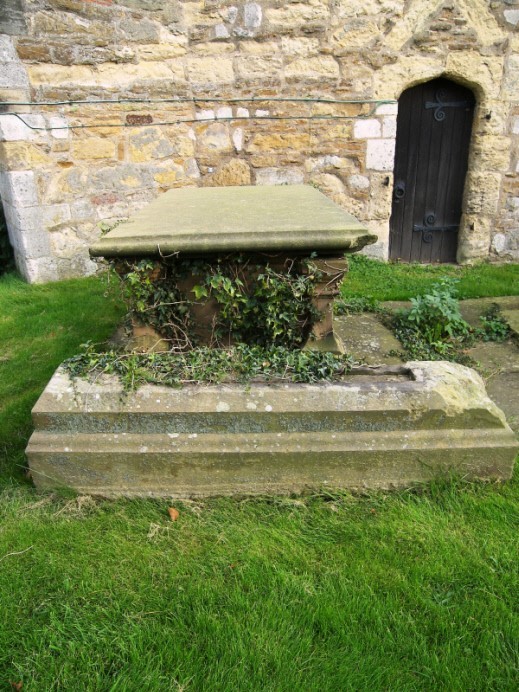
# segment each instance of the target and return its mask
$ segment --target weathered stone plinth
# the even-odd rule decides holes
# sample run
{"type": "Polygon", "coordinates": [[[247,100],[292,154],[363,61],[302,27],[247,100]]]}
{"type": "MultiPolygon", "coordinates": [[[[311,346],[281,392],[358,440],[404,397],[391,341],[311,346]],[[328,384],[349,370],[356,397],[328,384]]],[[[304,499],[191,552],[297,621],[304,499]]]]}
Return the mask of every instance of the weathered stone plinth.
{"type": "Polygon", "coordinates": [[[197,496],[301,492],[309,488],[336,487],[360,489],[400,487],[452,474],[472,479],[510,479],[518,444],[502,413],[487,396],[481,378],[470,368],[443,362],[411,362],[402,368],[350,376],[343,383],[308,385],[303,384],[192,386],[176,389],[148,385],[125,395],[119,382],[111,377],[91,383],[83,380],[73,381],[59,368],[33,410],[35,430],[27,449],[30,468],[37,488],[70,487],[80,492],[105,495],[186,497],[197,496]]]}

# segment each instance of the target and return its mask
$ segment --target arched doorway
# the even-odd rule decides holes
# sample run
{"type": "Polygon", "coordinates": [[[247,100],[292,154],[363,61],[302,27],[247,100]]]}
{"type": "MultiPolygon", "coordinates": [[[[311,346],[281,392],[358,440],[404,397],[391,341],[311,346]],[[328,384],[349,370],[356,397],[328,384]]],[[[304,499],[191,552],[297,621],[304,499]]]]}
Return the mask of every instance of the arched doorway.
{"type": "Polygon", "coordinates": [[[390,259],[421,263],[442,262],[455,262],[458,242],[458,232],[462,209],[462,199],[467,166],[475,99],[472,91],[447,79],[439,78],[406,90],[399,99],[392,210],[389,253],[390,259]]]}

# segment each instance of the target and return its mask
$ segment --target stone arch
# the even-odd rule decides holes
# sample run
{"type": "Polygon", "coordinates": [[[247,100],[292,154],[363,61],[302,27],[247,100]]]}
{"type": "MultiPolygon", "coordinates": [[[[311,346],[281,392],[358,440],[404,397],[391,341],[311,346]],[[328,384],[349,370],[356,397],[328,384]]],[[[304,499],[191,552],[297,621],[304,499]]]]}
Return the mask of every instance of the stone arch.
{"type": "MultiPolygon", "coordinates": [[[[404,91],[419,84],[443,77],[469,88],[474,94],[476,102],[462,208],[458,245],[457,262],[468,263],[488,257],[491,239],[492,226],[497,212],[503,172],[508,169],[509,145],[505,137],[508,107],[500,97],[503,62],[502,58],[462,53],[450,55],[443,59],[418,56],[404,56],[396,63],[384,66],[376,75],[374,87],[375,98],[397,100],[404,91]]],[[[387,231],[386,242],[389,242],[389,220],[391,212],[391,201],[387,201],[387,223],[383,228],[383,233],[387,231]]],[[[390,187],[392,191],[394,182],[390,176],[390,187]]]]}

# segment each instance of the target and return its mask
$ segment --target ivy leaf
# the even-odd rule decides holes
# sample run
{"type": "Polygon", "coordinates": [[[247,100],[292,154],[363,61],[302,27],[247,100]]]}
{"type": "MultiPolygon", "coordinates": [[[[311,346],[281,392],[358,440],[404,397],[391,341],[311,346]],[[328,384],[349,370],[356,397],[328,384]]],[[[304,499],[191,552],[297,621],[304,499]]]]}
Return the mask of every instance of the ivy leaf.
{"type": "Polygon", "coordinates": [[[192,289],[196,299],[199,300],[203,297],[208,297],[208,292],[206,287],[201,285],[195,285],[192,289]]]}

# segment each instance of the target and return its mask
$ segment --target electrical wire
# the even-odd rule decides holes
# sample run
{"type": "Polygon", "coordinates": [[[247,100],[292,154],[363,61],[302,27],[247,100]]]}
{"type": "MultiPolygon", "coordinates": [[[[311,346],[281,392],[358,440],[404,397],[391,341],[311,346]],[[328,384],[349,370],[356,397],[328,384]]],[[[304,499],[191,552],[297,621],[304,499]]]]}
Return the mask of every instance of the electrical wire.
{"type": "Polygon", "coordinates": [[[225,98],[193,97],[179,98],[169,99],[107,99],[36,102],[1,102],[0,106],[50,106],[116,104],[159,104],[163,103],[172,104],[191,103],[195,105],[199,103],[267,103],[271,102],[344,105],[349,104],[367,104],[372,105],[368,113],[353,115],[302,115],[279,116],[264,114],[259,114],[243,116],[230,116],[220,117],[216,114],[210,117],[181,118],[169,121],[147,122],[127,122],[99,124],[94,123],[69,125],[48,125],[41,127],[32,125],[23,118],[29,114],[16,112],[6,112],[1,115],[10,115],[17,118],[30,130],[42,131],[90,129],[101,127],[106,128],[161,126],[168,126],[209,122],[221,122],[263,120],[279,121],[316,120],[344,120],[363,119],[372,117],[379,106],[396,104],[397,100],[382,100],[364,99],[360,100],[299,97],[295,98],[283,97],[249,97],[225,98]]]}

